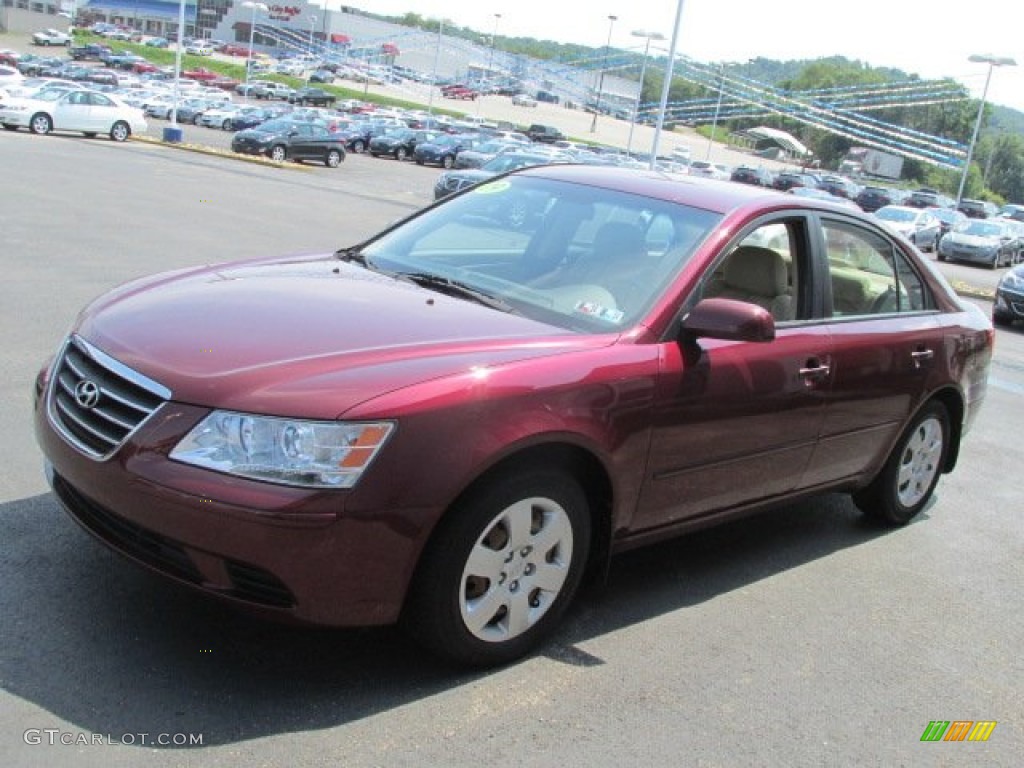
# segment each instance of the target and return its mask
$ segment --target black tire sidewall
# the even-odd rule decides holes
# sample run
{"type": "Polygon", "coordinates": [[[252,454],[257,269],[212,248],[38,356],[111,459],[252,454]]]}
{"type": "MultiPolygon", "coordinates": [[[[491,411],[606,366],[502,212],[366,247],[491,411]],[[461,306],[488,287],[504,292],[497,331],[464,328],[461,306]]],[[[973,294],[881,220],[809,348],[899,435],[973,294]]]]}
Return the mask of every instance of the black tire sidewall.
{"type": "Polygon", "coordinates": [[[904,525],[916,516],[930,501],[943,469],[950,447],[950,419],[946,408],[940,403],[933,401],[922,408],[904,431],[889,456],[882,470],[870,486],[854,495],[855,502],[867,516],[892,525],[904,525]],[[926,492],[918,503],[908,507],[900,501],[898,493],[898,479],[902,456],[913,435],[923,422],[936,417],[941,425],[943,445],[938,461],[938,468],[926,492]]]}
{"type": "Polygon", "coordinates": [[[417,570],[402,618],[403,626],[432,652],[460,665],[489,666],[506,663],[522,656],[536,646],[558,623],[577,591],[588,559],[591,534],[591,521],[586,495],[576,480],[566,472],[555,469],[534,468],[500,474],[470,490],[446,515],[434,533],[417,570]],[[568,575],[560,593],[547,612],[524,633],[506,642],[490,643],[475,637],[465,628],[460,611],[460,590],[465,564],[478,539],[499,513],[516,502],[529,497],[547,497],[558,503],[569,518],[573,531],[573,551],[568,575]]]}

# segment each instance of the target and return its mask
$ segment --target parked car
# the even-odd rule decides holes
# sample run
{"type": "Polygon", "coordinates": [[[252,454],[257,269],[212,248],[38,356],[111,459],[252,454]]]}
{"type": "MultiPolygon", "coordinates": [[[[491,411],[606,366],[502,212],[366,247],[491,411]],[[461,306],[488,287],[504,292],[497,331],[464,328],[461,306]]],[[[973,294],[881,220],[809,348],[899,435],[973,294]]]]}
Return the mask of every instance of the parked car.
{"type": "Polygon", "coordinates": [[[1020,221],[1024,221],[1024,205],[1008,204],[1003,206],[999,209],[998,216],[1010,218],[1020,221]]]}
{"type": "Polygon", "coordinates": [[[255,127],[269,120],[281,116],[275,108],[256,106],[242,106],[239,110],[228,118],[228,125],[227,130],[236,131],[244,130],[255,127]]]}
{"type": "Polygon", "coordinates": [[[303,105],[320,106],[324,107],[332,105],[336,100],[336,96],[319,88],[306,87],[297,90],[286,98],[288,102],[297,105],[303,105]]]}
{"type": "Polygon", "coordinates": [[[286,84],[273,81],[256,81],[248,93],[254,98],[268,100],[277,99],[288,101],[294,95],[295,90],[286,84]]]}
{"type": "MultiPolygon", "coordinates": [[[[435,184],[433,192],[434,199],[438,200],[461,191],[466,188],[504,173],[521,168],[559,162],[568,162],[557,155],[525,149],[521,151],[511,151],[497,155],[478,167],[447,171],[441,174],[435,184]]],[[[529,211],[526,206],[524,197],[514,201],[504,213],[505,220],[518,222],[516,226],[521,226],[526,222],[529,211]]]]}
{"type": "Polygon", "coordinates": [[[339,166],[345,159],[346,151],[343,143],[332,137],[325,126],[310,122],[298,122],[288,119],[281,118],[265,122],[253,128],[240,131],[234,135],[231,145],[232,150],[239,153],[263,155],[277,162],[292,160],[297,162],[314,161],[333,168],[339,166]]]}
{"type": "Polygon", "coordinates": [[[453,167],[456,157],[460,151],[471,148],[481,140],[477,134],[438,134],[434,140],[417,144],[414,151],[414,158],[417,164],[437,165],[447,169],[453,167]]]}
{"type": "Polygon", "coordinates": [[[929,211],[906,206],[890,205],[876,210],[873,215],[884,222],[894,230],[905,237],[922,251],[935,251],[940,239],[941,225],[938,219],[929,211]]]}
{"type": "Polygon", "coordinates": [[[951,230],[958,229],[966,225],[968,221],[966,215],[959,211],[949,208],[929,208],[928,211],[939,220],[940,225],[939,242],[951,230]]]}
{"type": "Polygon", "coordinates": [[[826,191],[836,196],[852,200],[856,199],[860,192],[860,188],[856,183],[851,180],[841,176],[831,175],[824,175],[818,185],[818,188],[826,191]]]}
{"type": "Polygon", "coordinates": [[[731,169],[722,164],[716,164],[705,161],[692,161],[688,167],[688,175],[699,177],[716,179],[721,180],[728,180],[731,175],[731,169]]]}
{"type": "Polygon", "coordinates": [[[69,47],[67,52],[70,58],[75,60],[94,61],[102,61],[106,57],[113,55],[113,51],[109,46],[93,43],[89,43],[78,46],[73,46],[69,47]]]}
{"type": "Polygon", "coordinates": [[[147,127],[142,111],[127,105],[116,96],[87,89],[76,88],[72,90],[55,90],[36,93],[35,97],[9,98],[0,103],[0,122],[8,131],[24,127],[36,134],[47,134],[52,131],[79,132],[90,138],[102,133],[117,142],[125,141],[134,133],[144,132],[147,127]]]}
{"type": "Polygon", "coordinates": [[[970,218],[978,218],[983,219],[995,217],[998,213],[999,209],[995,204],[988,201],[968,199],[962,199],[955,208],[970,218]]]}
{"type": "Polygon", "coordinates": [[[824,493],[849,493],[866,515],[890,525],[905,525],[928,505],[941,475],[953,471],[984,401],[993,341],[992,323],[978,307],[957,297],[913,248],[865,215],[737,185],[688,184],[627,169],[554,165],[517,171],[413,214],[387,231],[333,253],[215,264],[134,281],[86,306],[34,384],[34,427],[54,493],[69,515],[102,543],[177,583],[254,612],[306,622],[350,626],[398,622],[428,649],[464,665],[502,665],[529,652],[554,631],[588,574],[602,577],[612,556],[631,548],[824,493]],[[532,230],[513,229],[499,215],[521,194],[536,196],[544,216],[532,230]]]}
{"type": "Polygon", "coordinates": [[[854,199],[860,208],[866,212],[873,212],[887,205],[899,205],[905,197],[899,192],[891,188],[870,185],[862,188],[854,199]]]}
{"type": "Polygon", "coordinates": [[[61,46],[70,47],[73,41],[71,35],[52,28],[49,28],[32,34],[31,40],[34,45],[47,47],[50,46],[61,46]]]}
{"type": "Polygon", "coordinates": [[[1003,274],[996,289],[992,313],[992,319],[994,324],[1002,326],[1009,326],[1016,320],[1024,320],[1024,264],[1019,264],[1003,274]]]}
{"type": "Polygon", "coordinates": [[[741,165],[733,169],[730,179],[735,182],[749,184],[754,186],[769,187],[773,187],[774,176],[771,172],[764,168],[741,165]]]}
{"type": "Polygon", "coordinates": [[[192,69],[181,72],[181,77],[189,80],[200,81],[214,81],[221,78],[221,74],[203,67],[197,67],[192,69]]]}
{"type": "Polygon", "coordinates": [[[543,143],[551,143],[555,141],[562,140],[566,138],[562,131],[555,126],[542,124],[531,124],[524,134],[533,141],[543,143]]]}
{"type": "Polygon", "coordinates": [[[519,93],[512,96],[511,101],[512,105],[532,108],[537,107],[538,101],[533,97],[524,93],[519,93]]]}
{"type": "Polygon", "coordinates": [[[1014,263],[1016,251],[1015,236],[1003,223],[996,219],[971,219],[966,226],[948,233],[939,244],[938,257],[940,261],[964,261],[981,264],[994,269],[1014,263]]]}
{"type": "Polygon", "coordinates": [[[955,208],[954,201],[933,189],[927,188],[921,188],[910,193],[905,199],[903,205],[918,208],[927,208],[938,207],[955,208]]]}
{"type": "Polygon", "coordinates": [[[207,42],[203,41],[193,41],[185,46],[185,53],[194,55],[205,56],[211,56],[215,51],[214,47],[207,42]]]}
{"type": "Polygon", "coordinates": [[[781,191],[787,191],[795,187],[800,187],[817,188],[820,178],[814,176],[806,173],[787,171],[777,173],[773,181],[773,187],[781,191]]]}
{"type": "Polygon", "coordinates": [[[406,129],[395,129],[373,137],[369,140],[368,152],[375,157],[386,155],[401,161],[413,156],[416,146],[422,142],[429,142],[435,140],[440,134],[433,131],[406,129]]]}

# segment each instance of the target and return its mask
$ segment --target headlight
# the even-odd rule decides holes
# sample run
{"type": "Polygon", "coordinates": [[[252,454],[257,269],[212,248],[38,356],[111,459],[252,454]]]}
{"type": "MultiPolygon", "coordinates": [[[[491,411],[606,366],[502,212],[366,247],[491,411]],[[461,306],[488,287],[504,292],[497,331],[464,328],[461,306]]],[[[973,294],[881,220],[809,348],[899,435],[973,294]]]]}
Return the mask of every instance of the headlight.
{"type": "Polygon", "coordinates": [[[260,416],[215,410],[187,434],[170,453],[171,459],[216,471],[269,482],[312,488],[352,488],[386,441],[395,426],[390,423],[356,423],[312,421],[260,416]]]}
{"type": "Polygon", "coordinates": [[[1006,273],[1000,281],[996,290],[1006,288],[1020,291],[1024,289],[1024,276],[1023,276],[1011,271],[1006,273]]]}

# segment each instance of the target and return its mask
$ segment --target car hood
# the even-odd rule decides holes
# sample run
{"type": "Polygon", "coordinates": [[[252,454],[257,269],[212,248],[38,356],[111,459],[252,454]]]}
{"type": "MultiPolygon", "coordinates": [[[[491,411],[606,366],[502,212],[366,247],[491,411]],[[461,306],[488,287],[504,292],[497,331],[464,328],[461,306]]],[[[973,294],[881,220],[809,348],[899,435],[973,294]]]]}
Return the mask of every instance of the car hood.
{"type": "Polygon", "coordinates": [[[997,247],[1001,242],[999,238],[995,236],[990,236],[974,235],[958,232],[950,232],[944,237],[952,244],[971,247],[997,247]]]}
{"type": "Polygon", "coordinates": [[[170,389],[174,400],[191,404],[285,416],[330,419],[373,397],[421,382],[524,359],[610,344],[615,337],[583,335],[428,290],[327,256],[319,256],[208,267],[156,276],[127,284],[96,301],[80,316],[77,333],[112,357],[170,389]]]}

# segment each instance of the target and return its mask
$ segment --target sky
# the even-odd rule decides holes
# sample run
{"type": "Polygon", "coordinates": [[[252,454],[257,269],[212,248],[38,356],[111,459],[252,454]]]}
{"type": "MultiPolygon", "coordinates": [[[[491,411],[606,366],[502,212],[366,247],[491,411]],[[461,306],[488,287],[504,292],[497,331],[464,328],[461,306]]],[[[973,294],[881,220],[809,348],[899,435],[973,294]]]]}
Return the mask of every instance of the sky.
{"type": "Polygon", "coordinates": [[[676,53],[704,63],[735,62],[758,57],[779,60],[806,59],[840,55],[879,67],[894,67],[926,79],[951,77],[964,84],[975,98],[981,98],[989,66],[967,61],[971,54],[1011,57],[1018,65],[994,67],[986,100],[1024,111],[1024,6],[1017,0],[972,0],[968,3],[941,0],[639,0],[346,0],[344,4],[372,13],[396,16],[412,11],[426,18],[443,18],[490,35],[496,24],[498,36],[524,36],[603,48],[610,32],[613,48],[642,52],[644,39],[631,36],[633,30],[662,33],[668,48],[680,1],[683,6],[676,53]]]}

